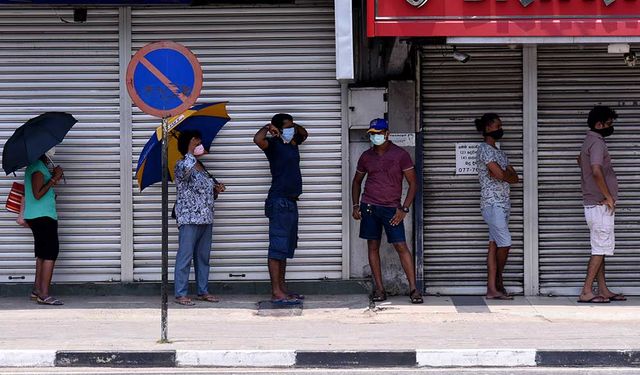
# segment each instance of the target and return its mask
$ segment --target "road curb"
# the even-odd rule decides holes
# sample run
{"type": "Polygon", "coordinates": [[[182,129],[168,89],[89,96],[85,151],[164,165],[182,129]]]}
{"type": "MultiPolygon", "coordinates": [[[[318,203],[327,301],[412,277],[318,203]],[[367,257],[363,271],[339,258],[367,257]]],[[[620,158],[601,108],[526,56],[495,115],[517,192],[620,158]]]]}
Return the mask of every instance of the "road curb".
{"type": "Polygon", "coordinates": [[[541,350],[529,349],[463,349],[451,350],[368,351],[238,350],[175,350],[153,351],[65,351],[43,350],[0,350],[0,367],[196,367],[232,367],[236,368],[249,367],[275,368],[292,367],[304,368],[403,367],[429,367],[436,368],[459,367],[640,367],[640,350],[541,350]]]}

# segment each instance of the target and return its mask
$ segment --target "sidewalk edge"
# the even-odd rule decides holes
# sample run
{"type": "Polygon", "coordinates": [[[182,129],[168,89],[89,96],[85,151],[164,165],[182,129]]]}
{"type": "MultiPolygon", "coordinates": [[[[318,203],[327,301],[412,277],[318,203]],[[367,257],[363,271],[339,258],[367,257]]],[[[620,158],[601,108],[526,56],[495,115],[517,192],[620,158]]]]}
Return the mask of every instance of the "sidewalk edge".
{"type": "Polygon", "coordinates": [[[0,350],[0,368],[17,367],[212,367],[258,367],[271,368],[296,367],[300,368],[403,367],[429,367],[436,368],[459,367],[604,367],[640,367],[640,350],[560,350],[528,349],[454,349],[430,350],[421,349],[417,350],[336,350],[317,351],[309,350],[175,350],[127,351],[108,350],[104,351],[32,350],[0,350]]]}

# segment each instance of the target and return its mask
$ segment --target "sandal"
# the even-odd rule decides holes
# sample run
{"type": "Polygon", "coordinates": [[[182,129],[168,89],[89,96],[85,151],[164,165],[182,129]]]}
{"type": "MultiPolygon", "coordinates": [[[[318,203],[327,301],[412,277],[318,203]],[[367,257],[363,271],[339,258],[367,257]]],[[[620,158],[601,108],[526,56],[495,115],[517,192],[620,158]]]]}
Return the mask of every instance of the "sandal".
{"type": "Polygon", "coordinates": [[[593,304],[599,304],[610,303],[610,300],[602,296],[597,295],[587,300],[578,299],[577,301],[578,303],[593,304]]]}
{"type": "Polygon", "coordinates": [[[493,296],[486,296],[484,297],[488,300],[514,300],[514,297],[510,295],[501,294],[503,295],[493,296]]]}
{"type": "Polygon", "coordinates": [[[371,295],[371,300],[374,302],[382,302],[387,300],[387,295],[386,291],[383,290],[380,294],[379,291],[374,291],[371,295]]]}
{"type": "Polygon", "coordinates": [[[612,302],[616,302],[627,301],[627,297],[620,293],[617,293],[607,298],[612,302]]]}
{"type": "Polygon", "coordinates": [[[175,303],[176,303],[183,306],[195,306],[195,304],[192,300],[187,297],[179,297],[175,299],[175,303]]]}
{"type": "Polygon", "coordinates": [[[305,296],[301,294],[293,292],[289,292],[291,293],[288,293],[288,298],[291,299],[304,300],[305,298],[305,296]]]}
{"type": "Polygon", "coordinates": [[[418,289],[414,289],[409,293],[409,297],[412,304],[422,304],[423,302],[423,298],[421,294],[416,290],[418,289]]]}
{"type": "Polygon", "coordinates": [[[58,306],[63,305],[65,304],[61,301],[51,296],[48,296],[44,298],[40,296],[38,296],[36,300],[38,304],[49,305],[53,305],[58,306]]]}
{"type": "Polygon", "coordinates": [[[270,301],[273,305],[278,306],[291,306],[302,305],[302,300],[297,299],[293,299],[284,298],[280,299],[273,299],[270,301]]]}
{"type": "Polygon", "coordinates": [[[199,300],[212,303],[216,303],[220,301],[219,300],[216,296],[209,294],[206,294],[202,295],[198,295],[197,298],[199,300]]]}
{"type": "Polygon", "coordinates": [[[30,296],[30,299],[36,301],[38,299],[39,295],[38,291],[36,289],[32,289],[30,296]]]}

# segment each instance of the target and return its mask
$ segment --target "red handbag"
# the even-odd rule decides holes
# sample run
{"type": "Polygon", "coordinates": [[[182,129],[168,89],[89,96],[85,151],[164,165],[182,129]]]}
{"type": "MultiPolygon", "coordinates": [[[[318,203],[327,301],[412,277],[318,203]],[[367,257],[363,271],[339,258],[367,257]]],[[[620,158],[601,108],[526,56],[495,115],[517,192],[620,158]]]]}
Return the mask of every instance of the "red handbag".
{"type": "Polygon", "coordinates": [[[8,196],[6,203],[6,209],[11,212],[18,214],[20,214],[24,198],[24,184],[16,182],[14,182],[8,196]]]}

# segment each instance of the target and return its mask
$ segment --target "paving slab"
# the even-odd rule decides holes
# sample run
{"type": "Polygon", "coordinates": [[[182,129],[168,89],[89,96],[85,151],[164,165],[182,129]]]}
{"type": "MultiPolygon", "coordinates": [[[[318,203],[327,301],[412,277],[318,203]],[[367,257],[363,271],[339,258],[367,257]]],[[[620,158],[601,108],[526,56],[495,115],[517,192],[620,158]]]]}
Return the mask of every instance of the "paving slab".
{"type": "Polygon", "coordinates": [[[512,301],[486,301],[481,313],[455,307],[455,297],[426,297],[424,305],[411,305],[406,296],[394,297],[370,310],[367,295],[308,295],[301,316],[258,316],[258,302],[269,297],[258,295],[227,295],[217,304],[201,302],[192,308],[171,304],[169,311],[169,344],[157,344],[160,333],[160,297],[137,296],[98,297],[70,295],[64,297],[65,305],[61,307],[40,306],[23,297],[0,297],[0,350],[303,350],[383,350],[492,349],[600,350],[640,349],[640,298],[630,298],[627,302],[598,305],[576,304],[575,298],[553,297],[517,297],[512,301]]]}

